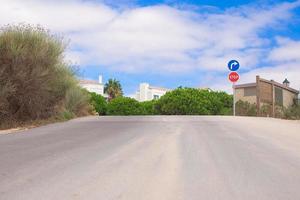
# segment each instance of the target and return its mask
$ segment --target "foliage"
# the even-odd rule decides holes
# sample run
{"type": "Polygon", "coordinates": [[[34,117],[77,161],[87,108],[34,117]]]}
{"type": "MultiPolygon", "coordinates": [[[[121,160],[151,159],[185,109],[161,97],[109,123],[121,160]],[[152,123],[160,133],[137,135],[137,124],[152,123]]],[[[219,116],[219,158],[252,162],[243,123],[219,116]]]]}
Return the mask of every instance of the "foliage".
{"type": "Polygon", "coordinates": [[[240,101],[236,102],[236,115],[241,116],[256,116],[256,104],[250,104],[249,102],[245,101],[238,100],[240,101]]]}
{"type": "Polygon", "coordinates": [[[232,98],[227,94],[223,92],[215,92],[210,90],[190,88],[177,88],[177,89],[167,93],[159,99],[156,105],[156,109],[160,114],[173,115],[214,115],[221,114],[222,109],[225,115],[224,108],[230,109],[233,106],[230,102],[232,98]]]}
{"type": "Polygon", "coordinates": [[[107,114],[110,115],[141,115],[142,113],[142,107],[140,103],[134,99],[127,97],[118,97],[113,99],[108,103],[107,110],[107,114]]]}
{"type": "Polygon", "coordinates": [[[95,93],[95,92],[91,92],[93,93],[90,93],[91,99],[90,97],[90,102],[93,106],[96,112],[100,115],[105,115],[107,110],[107,104],[106,99],[102,96],[98,94],[95,93]]]}
{"type": "Polygon", "coordinates": [[[74,115],[75,114],[67,110],[62,110],[64,111],[61,111],[57,117],[59,120],[69,120],[75,117],[74,115]]]}
{"type": "Polygon", "coordinates": [[[144,115],[155,115],[159,114],[157,110],[156,111],[156,106],[157,100],[151,100],[153,101],[148,101],[140,102],[141,110],[141,114],[144,115]]]}
{"type": "Polygon", "coordinates": [[[220,91],[218,92],[213,92],[216,97],[220,100],[222,104],[221,109],[215,114],[224,115],[233,115],[233,96],[226,93],[227,92],[220,91]]]}
{"type": "Polygon", "coordinates": [[[123,95],[123,93],[121,85],[119,81],[115,79],[109,79],[107,83],[105,84],[104,88],[104,92],[107,93],[109,97],[109,101],[110,101],[115,98],[123,95]]]}
{"type": "Polygon", "coordinates": [[[260,108],[260,116],[265,117],[271,117],[272,115],[272,106],[269,104],[263,104],[260,108]]]}
{"type": "Polygon", "coordinates": [[[300,105],[295,104],[295,105],[292,106],[286,109],[284,109],[283,114],[283,118],[287,119],[300,120],[300,105]]]}
{"type": "Polygon", "coordinates": [[[82,115],[85,111],[79,109],[87,109],[83,102],[79,103],[74,107],[71,106],[72,102],[68,98],[69,95],[73,96],[78,88],[74,73],[67,63],[63,60],[66,44],[62,38],[52,35],[46,30],[40,27],[36,27],[28,25],[21,25],[17,26],[7,26],[0,29],[0,123],[6,123],[9,121],[21,122],[39,119],[46,119],[52,117],[65,110],[63,106],[66,105],[71,109],[74,115],[82,115]]]}
{"type": "Polygon", "coordinates": [[[90,98],[89,93],[84,89],[83,89],[78,86],[74,87],[71,87],[68,91],[67,89],[65,100],[64,102],[65,106],[64,104],[65,109],[76,116],[83,116],[87,115],[92,112],[93,107],[89,104],[90,98]]]}

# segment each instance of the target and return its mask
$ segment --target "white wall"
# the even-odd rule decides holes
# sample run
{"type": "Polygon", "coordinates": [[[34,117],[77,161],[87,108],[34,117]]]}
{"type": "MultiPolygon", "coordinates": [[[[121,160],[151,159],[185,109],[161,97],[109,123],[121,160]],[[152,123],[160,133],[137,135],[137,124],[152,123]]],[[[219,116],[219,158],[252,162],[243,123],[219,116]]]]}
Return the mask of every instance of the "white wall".
{"type": "Polygon", "coordinates": [[[167,91],[165,89],[153,88],[147,83],[141,83],[139,87],[139,91],[136,92],[136,99],[141,102],[143,101],[147,101],[152,100],[156,97],[154,96],[158,96],[158,98],[159,98],[164,95],[167,91]]]}
{"type": "Polygon", "coordinates": [[[104,86],[100,84],[80,84],[81,87],[86,89],[90,92],[94,92],[98,94],[103,96],[104,94],[104,86]]]}
{"type": "Polygon", "coordinates": [[[149,84],[147,83],[141,83],[139,87],[139,97],[138,101],[147,101],[149,98],[149,84]]]}
{"type": "Polygon", "coordinates": [[[102,75],[99,75],[98,78],[98,84],[96,81],[84,80],[80,81],[79,84],[81,87],[89,91],[90,92],[96,92],[94,93],[104,96],[104,97],[108,96],[104,94],[104,90],[103,79],[102,75]]]}

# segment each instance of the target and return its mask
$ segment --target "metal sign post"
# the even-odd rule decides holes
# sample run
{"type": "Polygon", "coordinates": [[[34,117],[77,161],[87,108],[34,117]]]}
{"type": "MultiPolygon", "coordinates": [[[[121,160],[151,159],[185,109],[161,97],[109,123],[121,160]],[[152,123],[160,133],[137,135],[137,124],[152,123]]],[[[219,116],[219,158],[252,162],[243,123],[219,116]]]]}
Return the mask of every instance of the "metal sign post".
{"type": "Polygon", "coordinates": [[[236,100],[234,99],[236,99],[235,95],[236,97],[235,88],[235,83],[234,81],[232,85],[233,89],[233,115],[236,116],[236,100]]]}
{"type": "Polygon", "coordinates": [[[239,79],[239,75],[236,71],[238,70],[240,66],[238,61],[234,60],[230,60],[228,64],[228,68],[231,72],[228,77],[228,79],[232,82],[233,94],[233,115],[236,116],[236,93],[235,84],[239,79]]]}

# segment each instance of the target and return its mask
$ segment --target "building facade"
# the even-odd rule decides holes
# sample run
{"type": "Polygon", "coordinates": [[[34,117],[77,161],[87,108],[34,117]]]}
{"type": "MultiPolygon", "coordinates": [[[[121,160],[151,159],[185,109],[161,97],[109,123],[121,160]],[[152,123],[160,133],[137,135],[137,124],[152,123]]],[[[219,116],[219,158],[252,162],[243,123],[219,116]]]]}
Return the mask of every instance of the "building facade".
{"type": "Polygon", "coordinates": [[[235,102],[240,101],[239,100],[248,102],[252,104],[256,104],[257,115],[260,115],[261,107],[265,105],[270,107],[270,116],[275,116],[275,106],[279,106],[287,108],[293,105],[298,99],[299,91],[289,87],[289,83],[287,79],[281,84],[272,80],[261,79],[258,75],[255,83],[243,84],[234,86],[235,96],[235,102]]]}
{"type": "Polygon", "coordinates": [[[83,88],[84,88],[90,92],[95,92],[95,93],[100,95],[105,96],[104,91],[104,86],[102,81],[102,77],[101,74],[98,78],[98,81],[92,80],[81,80],[79,81],[79,85],[83,88]]]}
{"type": "Polygon", "coordinates": [[[149,101],[154,99],[158,99],[162,96],[167,92],[171,90],[170,89],[159,87],[151,86],[147,83],[142,83],[139,85],[139,89],[136,93],[135,99],[141,102],[145,101],[149,101]]]}

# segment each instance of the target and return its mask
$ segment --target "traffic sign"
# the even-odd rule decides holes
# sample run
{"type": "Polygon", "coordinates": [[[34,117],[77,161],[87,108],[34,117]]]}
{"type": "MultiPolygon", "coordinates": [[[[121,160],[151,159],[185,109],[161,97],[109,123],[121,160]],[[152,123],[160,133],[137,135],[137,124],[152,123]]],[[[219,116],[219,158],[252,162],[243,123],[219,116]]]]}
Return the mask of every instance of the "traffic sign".
{"type": "Polygon", "coordinates": [[[240,66],[239,62],[235,60],[231,60],[230,62],[229,60],[228,67],[230,71],[237,71],[238,70],[240,66]]]}
{"type": "Polygon", "coordinates": [[[236,72],[231,72],[228,77],[230,81],[234,83],[238,81],[239,79],[239,74],[236,72]]]}

